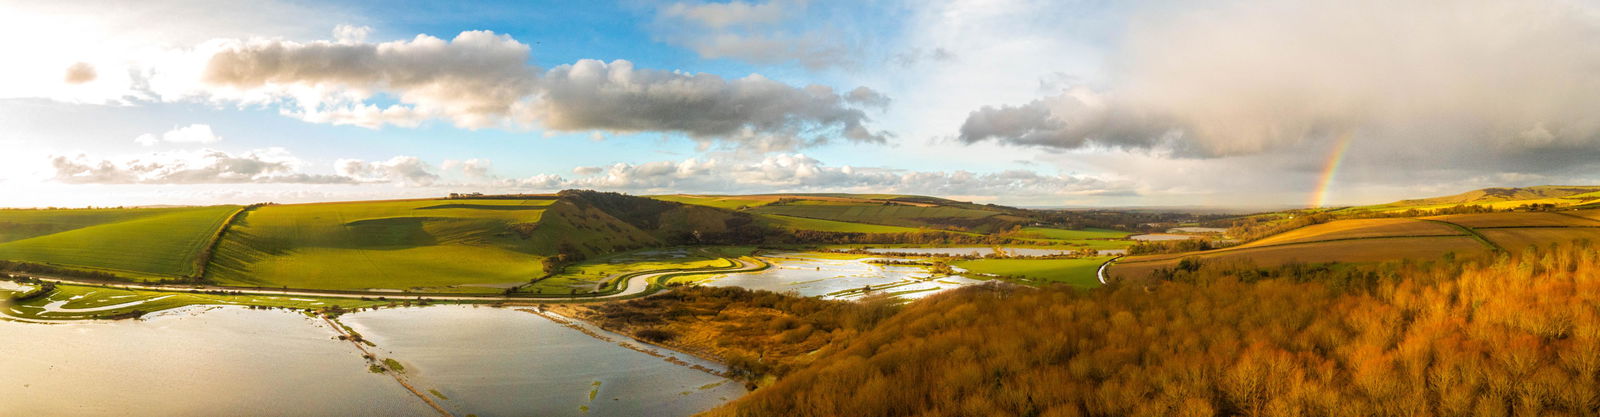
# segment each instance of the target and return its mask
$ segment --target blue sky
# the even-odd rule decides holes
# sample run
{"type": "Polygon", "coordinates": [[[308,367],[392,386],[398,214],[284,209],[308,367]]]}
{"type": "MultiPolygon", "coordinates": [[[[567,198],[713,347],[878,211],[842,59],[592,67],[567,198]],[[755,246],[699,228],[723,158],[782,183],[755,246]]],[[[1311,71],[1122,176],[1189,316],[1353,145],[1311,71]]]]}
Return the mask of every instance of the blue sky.
{"type": "Polygon", "coordinates": [[[633,193],[897,192],[1034,206],[1176,205],[1277,206],[1306,204],[1336,142],[1352,143],[1329,192],[1332,204],[1370,203],[1492,186],[1593,182],[1600,122],[1577,108],[1593,108],[1589,69],[1600,63],[1600,52],[1587,41],[1600,31],[1590,3],[1474,0],[1448,6],[1476,21],[1438,19],[1430,8],[1369,1],[1259,5],[1242,2],[964,0],[832,2],[802,0],[561,2],[270,2],[163,0],[58,4],[0,1],[0,37],[17,65],[0,72],[0,184],[17,191],[0,197],[0,206],[191,204],[308,201],[440,195],[455,191],[534,192],[591,187],[633,193]]]}

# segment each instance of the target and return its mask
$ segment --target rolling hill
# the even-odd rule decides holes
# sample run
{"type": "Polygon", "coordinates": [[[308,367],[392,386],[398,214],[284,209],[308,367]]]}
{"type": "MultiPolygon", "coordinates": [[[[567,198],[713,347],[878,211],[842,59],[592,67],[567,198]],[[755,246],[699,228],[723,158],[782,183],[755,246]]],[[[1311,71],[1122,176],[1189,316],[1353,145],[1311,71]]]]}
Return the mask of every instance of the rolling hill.
{"type": "Polygon", "coordinates": [[[1502,210],[1533,204],[1549,204],[1557,206],[1572,206],[1600,204],[1600,186],[1531,186],[1527,187],[1487,188],[1448,196],[1403,200],[1385,204],[1354,207],[1349,208],[1344,211],[1401,211],[1413,209],[1422,210],[1433,210],[1462,205],[1477,205],[1502,210]]]}
{"type": "Polygon", "coordinates": [[[239,206],[127,209],[0,210],[0,260],[27,261],[83,269],[106,271],[133,278],[158,279],[187,277],[198,273],[201,254],[230,215],[239,210],[239,206]]]}
{"type": "Polygon", "coordinates": [[[794,230],[843,231],[867,233],[884,233],[894,229],[841,225],[840,223],[979,233],[993,233],[1031,222],[1026,211],[1008,207],[962,202],[934,197],[884,194],[764,194],[735,196],[711,195],[669,195],[651,197],[662,200],[734,210],[754,215],[765,223],[794,230]],[[807,222],[796,219],[820,220],[826,222],[807,222]]]}

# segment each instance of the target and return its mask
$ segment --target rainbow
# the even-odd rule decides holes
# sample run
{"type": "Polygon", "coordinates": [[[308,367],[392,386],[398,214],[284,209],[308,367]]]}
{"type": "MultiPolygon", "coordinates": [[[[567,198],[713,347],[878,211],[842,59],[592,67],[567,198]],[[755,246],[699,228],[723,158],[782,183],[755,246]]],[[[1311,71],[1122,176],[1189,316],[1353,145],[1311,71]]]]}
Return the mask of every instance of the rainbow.
{"type": "Polygon", "coordinates": [[[1331,184],[1339,167],[1352,140],[1352,134],[1346,133],[1338,138],[1331,153],[1326,161],[1316,188],[1312,194],[1310,204],[1311,208],[1323,207],[1326,203],[1331,184]]]}

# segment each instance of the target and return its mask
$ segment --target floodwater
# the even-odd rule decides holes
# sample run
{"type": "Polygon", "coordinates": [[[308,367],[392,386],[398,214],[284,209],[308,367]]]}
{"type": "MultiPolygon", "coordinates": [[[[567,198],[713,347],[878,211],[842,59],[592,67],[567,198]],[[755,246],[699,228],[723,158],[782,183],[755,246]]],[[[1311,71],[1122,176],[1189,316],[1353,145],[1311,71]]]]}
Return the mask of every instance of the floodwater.
{"type": "Polygon", "coordinates": [[[971,284],[984,282],[961,277],[934,277],[922,267],[874,264],[865,262],[873,258],[855,259],[826,259],[802,253],[781,253],[762,258],[774,266],[762,271],[728,274],[710,280],[706,285],[739,287],[780,292],[794,291],[802,296],[820,296],[824,298],[853,298],[863,295],[859,293],[835,295],[828,294],[870,286],[879,292],[905,292],[898,297],[911,299],[924,297],[940,291],[971,284]]]}
{"type": "MultiPolygon", "coordinates": [[[[438,307],[389,309],[345,315],[340,320],[377,345],[373,354],[397,359],[405,368],[408,381],[422,391],[436,390],[449,400],[434,398],[455,415],[504,416],[688,416],[742,396],[745,392],[739,383],[600,340],[529,312],[498,308],[461,306],[438,307]]],[[[719,370],[724,367],[681,354],[672,354],[680,359],[719,370]]],[[[609,335],[614,340],[626,340],[623,336],[609,335]]],[[[672,352],[655,349],[664,355],[672,352]]]]}
{"type": "MultiPolygon", "coordinates": [[[[952,247],[930,248],[903,247],[901,248],[868,248],[863,250],[868,252],[884,254],[923,254],[946,255],[969,255],[986,256],[996,253],[993,247],[952,247]]],[[[1027,248],[1002,248],[1006,254],[1014,256],[1042,256],[1063,255],[1075,253],[1075,249],[1049,249],[1027,248]]]]}
{"type": "Polygon", "coordinates": [[[1227,228],[1208,227],[1178,227],[1174,228],[1168,229],[1167,233],[1187,233],[1218,234],[1227,233],[1227,228]]]}
{"type": "MultiPolygon", "coordinates": [[[[0,320],[0,415],[155,416],[268,415],[434,416],[439,414],[386,374],[373,373],[352,343],[335,339],[337,333],[321,320],[286,311],[211,306],[169,310],[137,320],[42,324],[0,320]]],[[[508,309],[437,306],[373,311],[345,315],[341,320],[378,345],[372,353],[403,363],[408,381],[428,396],[433,389],[449,399],[434,399],[456,415],[503,416],[540,415],[604,416],[621,415],[687,416],[743,395],[742,385],[588,336],[533,314],[508,309]]]]}
{"type": "Polygon", "coordinates": [[[139,416],[264,415],[437,415],[386,375],[368,373],[366,364],[352,344],[332,339],[335,333],[321,322],[297,313],[231,308],[187,308],[165,312],[143,320],[38,324],[0,320],[0,415],[139,416]]]}

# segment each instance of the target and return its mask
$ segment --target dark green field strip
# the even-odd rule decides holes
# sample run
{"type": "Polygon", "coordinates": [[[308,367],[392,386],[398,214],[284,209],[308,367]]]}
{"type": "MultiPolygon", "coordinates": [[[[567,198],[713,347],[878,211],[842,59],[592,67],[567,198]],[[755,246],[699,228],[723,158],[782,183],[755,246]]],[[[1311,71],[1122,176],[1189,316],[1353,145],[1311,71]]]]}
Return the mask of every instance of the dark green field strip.
{"type": "MultiPolygon", "coordinates": [[[[1207,251],[1181,253],[1177,254],[1163,254],[1172,256],[1158,258],[1129,261],[1119,261],[1118,264],[1129,264],[1168,261],[1189,256],[1214,254],[1259,249],[1306,245],[1345,241],[1399,239],[1408,238],[1450,238],[1473,237],[1483,243],[1488,243],[1484,238],[1475,234],[1455,234],[1453,235],[1404,235],[1342,238],[1301,242],[1292,242],[1268,245],[1252,246],[1245,247],[1237,246],[1207,251]]],[[[1490,244],[1491,247],[1496,247],[1490,244]]]]}
{"type": "Polygon", "coordinates": [[[1423,219],[1417,219],[1420,220],[1438,223],[1448,225],[1456,228],[1465,232],[1494,251],[1499,252],[1507,252],[1504,248],[1488,239],[1488,238],[1479,233],[1473,228],[1458,224],[1441,220],[1423,219]]]}
{"type": "Polygon", "coordinates": [[[204,250],[201,251],[196,258],[195,271],[193,277],[202,279],[206,277],[208,267],[215,255],[215,253],[229,227],[233,225],[246,211],[252,210],[257,206],[245,206],[235,211],[227,217],[217,229],[210,239],[204,250]]]}

